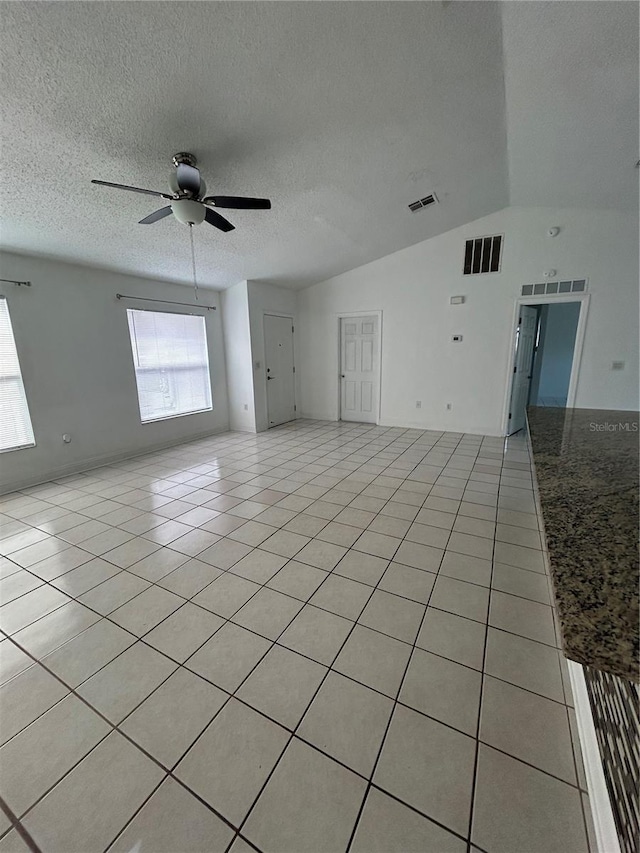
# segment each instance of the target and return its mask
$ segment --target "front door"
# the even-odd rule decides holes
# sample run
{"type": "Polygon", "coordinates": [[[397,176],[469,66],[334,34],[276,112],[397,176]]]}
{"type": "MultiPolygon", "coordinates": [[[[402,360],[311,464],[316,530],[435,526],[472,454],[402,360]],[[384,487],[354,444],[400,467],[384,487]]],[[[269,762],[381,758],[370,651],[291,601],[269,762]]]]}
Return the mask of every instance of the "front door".
{"type": "Polygon", "coordinates": [[[507,434],[510,435],[523,429],[526,422],[526,409],[532,375],[533,358],[536,336],[538,312],[535,308],[528,306],[521,306],[515,336],[515,355],[507,434]]]}
{"type": "Polygon", "coordinates": [[[342,318],[340,322],[341,362],[340,378],[341,386],[341,419],[347,421],[376,423],[378,407],[379,377],[378,375],[380,342],[379,335],[380,324],[378,315],[342,318]]]}
{"type": "Polygon", "coordinates": [[[265,352],[267,385],[267,404],[269,424],[270,427],[291,421],[295,418],[295,381],[294,372],[293,322],[291,317],[268,315],[264,315],[265,352]]]}

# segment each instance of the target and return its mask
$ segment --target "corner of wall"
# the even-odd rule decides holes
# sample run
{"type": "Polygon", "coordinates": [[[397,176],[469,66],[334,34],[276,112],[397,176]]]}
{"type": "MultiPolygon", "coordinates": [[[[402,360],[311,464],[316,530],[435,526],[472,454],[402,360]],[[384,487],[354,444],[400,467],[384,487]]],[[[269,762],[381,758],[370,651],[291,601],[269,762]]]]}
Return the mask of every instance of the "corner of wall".
{"type": "Polygon", "coordinates": [[[227,393],[229,405],[229,425],[232,430],[247,432],[256,432],[255,406],[252,369],[251,337],[249,315],[248,281],[242,281],[222,292],[221,302],[222,320],[227,378],[227,393]]]}

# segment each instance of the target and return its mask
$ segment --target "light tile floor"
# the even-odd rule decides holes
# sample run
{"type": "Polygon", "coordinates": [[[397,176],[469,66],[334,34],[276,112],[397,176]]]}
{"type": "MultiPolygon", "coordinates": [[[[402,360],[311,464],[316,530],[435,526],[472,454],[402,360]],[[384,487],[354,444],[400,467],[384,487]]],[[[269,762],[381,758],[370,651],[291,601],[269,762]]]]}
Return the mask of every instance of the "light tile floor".
{"type": "Polygon", "coordinates": [[[543,557],[528,448],[523,437],[500,438],[305,420],[258,435],[228,433],[48,483],[0,498],[0,852],[89,853],[93,851],[327,853],[502,851],[506,853],[578,853],[595,849],[570,692],[543,557]]]}

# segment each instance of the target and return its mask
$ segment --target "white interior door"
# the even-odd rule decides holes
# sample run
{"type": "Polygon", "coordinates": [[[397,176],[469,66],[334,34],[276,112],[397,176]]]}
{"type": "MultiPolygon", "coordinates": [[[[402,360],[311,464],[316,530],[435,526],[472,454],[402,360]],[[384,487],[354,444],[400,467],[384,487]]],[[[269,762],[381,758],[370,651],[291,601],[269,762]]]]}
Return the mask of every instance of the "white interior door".
{"type": "Polygon", "coordinates": [[[380,325],[378,315],[342,318],[340,323],[341,379],[341,420],[376,423],[378,410],[380,325]]]}
{"type": "Polygon", "coordinates": [[[521,306],[516,330],[514,367],[507,433],[510,435],[524,428],[526,415],[526,409],[532,375],[533,357],[536,337],[537,321],[537,310],[529,306],[521,306]]]}
{"type": "Polygon", "coordinates": [[[295,418],[295,393],[293,331],[293,322],[291,317],[268,315],[264,315],[265,354],[267,386],[267,408],[270,427],[291,421],[295,418]]]}

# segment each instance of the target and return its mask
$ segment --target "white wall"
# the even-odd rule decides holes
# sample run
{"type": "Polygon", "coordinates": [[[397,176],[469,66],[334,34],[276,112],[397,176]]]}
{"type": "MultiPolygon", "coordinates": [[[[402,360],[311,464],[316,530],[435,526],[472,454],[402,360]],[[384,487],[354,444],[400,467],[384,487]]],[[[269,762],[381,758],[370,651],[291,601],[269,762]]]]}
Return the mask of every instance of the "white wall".
{"type": "Polygon", "coordinates": [[[232,430],[255,432],[256,427],[251,346],[251,335],[249,317],[248,284],[245,280],[222,292],[221,304],[225,346],[229,408],[229,425],[232,430]]]}
{"type": "MultiPolygon", "coordinates": [[[[224,357],[220,311],[205,311],[212,385],[213,411],[141,425],[126,314],[126,307],[139,307],[141,303],[117,301],[116,292],[186,302],[192,301],[192,293],[186,287],[75,265],[5,253],[0,256],[1,277],[32,281],[31,289],[0,283],[0,291],[7,296],[36,439],[36,447],[2,453],[0,457],[1,490],[39,482],[112,459],[187,440],[228,428],[228,417],[224,357]],[[72,442],[64,445],[61,435],[69,432],[72,442]]],[[[218,305],[217,292],[200,290],[202,303],[218,305]]],[[[174,307],[150,303],[146,307],[174,311],[174,307]]]]}
{"type": "MultiPolygon", "coordinates": [[[[264,328],[264,314],[273,314],[293,317],[295,327],[297,308],[297,296],[295,291],[251,280],[248,284],[249,292],[249,309],[252,355],[256,430],[261,431],[268,429],[269,425],[267,401],[267,391],[264,328]]],[[[294,330],[294,348],[298,340],[294,330]]]]}
{"type": "Polygon", "coordinates": [[[541,339],[541,362],[537,397],[553,397],[566,399],[570,381],[576,334],[581,304],[568,302],[548,305],[547,307],[544,332],[544,339],[541,339]]]}
{"type": "MultiPolygon", "coordinates": [[[[383,311],[381,424],[493,434],[502,434],[505,403],[511,372],[512,337],[515,301],[523,284],[544,281],[543,272],[553,267],[561,279],[588,277],[591,300],[576,396],[577,407],[637,409],[638,403],[638,220],[632,215],[614,211],[509,208],[299,292],[298,308],[298,368],[301,415],[308,417],[334,419],[338,418],[338,312],[383,311]],[[468,277],[462,275],[464,241],[472,236],[505,234],[502,273],[468,277]],[[465,305],[450,306],[450,295],[466,295],[465,305]],[[625,360],[625,371],[611,372],[611,361],[625,360]],[[562,228],[558,237],[549,238],[546,232],[552,225],[562,228]],[[451,343],[453,333],[463,333],[462,343],[451,343]]],[[[428,210],[414,215],[429,216],[428,210]]]]}

